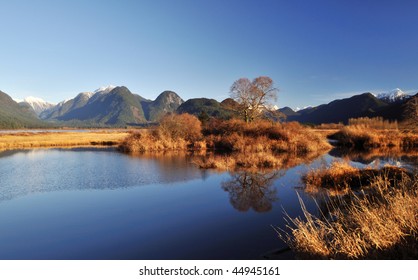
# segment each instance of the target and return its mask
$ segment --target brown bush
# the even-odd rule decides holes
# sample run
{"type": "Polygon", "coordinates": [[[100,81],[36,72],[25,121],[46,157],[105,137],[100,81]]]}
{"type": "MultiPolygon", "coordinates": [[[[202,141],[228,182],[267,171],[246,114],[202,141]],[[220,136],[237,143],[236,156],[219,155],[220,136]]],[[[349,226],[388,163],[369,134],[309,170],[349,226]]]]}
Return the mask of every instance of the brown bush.
{"type": "Polygon", "coordinates": [[[264,120],[248,123],[241,120],[232,119],[224,122],[211,122],[203,129],[207,139],[211,139],[208,144],[215,149],[230,152],[234,151],[243,152],[268,152],[272,153],[283,152],[288,152],[302,154],[326,150],[329,146],[325,139],[311,129],[305,127],[296,122],[282,124],[264,120]]]}
{"type": "Polygon", "coordinates": [[[159,131],[165,136],[175,140],[179,139],[183,139],[190,142],[201,140],[202,136],[202,130],[201,123],[198,118],[194,116],[187,113],[178,115],[176,114],[168,114],[162,118],[160,122],[159,131]]]}
{"type": "Polygon", "coordinates": [[[182,115],[168,115],[161,122],[160,126],[151,130],[146,130],[132,135],[124,141],[121,150],[128,152],[136,152],[169,150],[192,150],[211,149],[219,153],[230,153],[229,157],[234,158],[226,162],[206,159],[198,166],[222,168],[233,164],[237,167],[248,168],[258,167],[263,168],[276,168],[284,164],[282,158],[278,158],[279,154],[286,153],[295,158],[301,157],[308,158],[319,155],[330,147],[325,138],[317,134],[312,130],[297,123],[291,123],[283,124],[262,120],[256,122],[246,123],[241,120],[234,119],[225,121],[211,120],[204,126],[202,137],[200,121],[187,113],[182,115]]]}

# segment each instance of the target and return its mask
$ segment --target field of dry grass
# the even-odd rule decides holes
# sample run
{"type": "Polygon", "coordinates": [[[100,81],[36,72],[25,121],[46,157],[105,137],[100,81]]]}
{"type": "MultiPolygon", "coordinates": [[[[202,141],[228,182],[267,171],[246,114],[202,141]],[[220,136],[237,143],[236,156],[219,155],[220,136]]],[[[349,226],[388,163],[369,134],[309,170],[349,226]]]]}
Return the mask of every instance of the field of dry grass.
{"type": "Polygon", "coordinates": [[[279,168],[287,164],[287,157],[306,159],[319,156],[331,148],[326,139],[311,129],[296,123],[273,123],[269,121],[261,120],[249,123],[235,119],[226,121],[214,120],[202,128],[199,120],[186,114],[172,117],[164,122],[157,128],[133,133],[122,142],[120,150],[130,153],[137,153],[167,151],[171,150],[208,151],[210,155],[195,159],[195,163],[201,168],[233,169],[238,168],[279,168]],[[183,123],[181,127],[174,124],[183,123]],[[281,156],[286,153],[285,157],[281,156]]]}
{"type": "MultiPolygon", "coordinates": [[[[352,167],[334,165],[330,170],[316,171],[315,178],[309,178],[310,184],[317,184],[317,189],[327,186],[327,181],[332,180],[329,176],[349,178],[360,176],[367,179],[367,189],[356,192],[349,191],[334,197],[328,196],[319,209],[319,214],[315,215],[309,212],[300,198],[303,213],[303,217],[288,217],[288,231],[278,230],[279,235],[296,253],[298,258],[307,259],[416,259],[418,255],[418,177],[404,172],[390,172],[390,170],[376,170],[374,175],[364,173],[352,167]]],[[[350,179],[343,183],[349,183],[350,179]]]]}
{"type": "Polygon", "coordinates": [[[407,171],[403,168],[392,166],[385,166],[380,169],[369,167],[362,169],[351,166],[347,161],[334,161],[328,168],[319,168],[308,171],[302,178],[305,185],[305,191],[311,194],[326,193],[331,196],[347,194],[360,189],[365,190],[372,188],[372,184],[375,178],[380,177],[384,178],[393,186],[395,182],[407,174],[407,171]]]}
{"type": "Polygon", "coordinates": [[[342,146],[351,147],[358,149],[383,148],[389,148],[393,147],[396,148],[418,148],[418,134],[412,131],[403,131],[396,129],[375,129],[365,125],[350,125],[341,129],[329,137],[332,139],[338,140],[338,144],[342,146]]]}
{"type": "Polygon", "coordinates": [[[30,132],[16,133],[0,134],[0,150],[11,149],[44,148],[53,147],[94,146],[104,146],[119,145],[129,134],[128,132],[121,130],[99,130],[95,131],[94,130],[87,132],[30,132]]]}

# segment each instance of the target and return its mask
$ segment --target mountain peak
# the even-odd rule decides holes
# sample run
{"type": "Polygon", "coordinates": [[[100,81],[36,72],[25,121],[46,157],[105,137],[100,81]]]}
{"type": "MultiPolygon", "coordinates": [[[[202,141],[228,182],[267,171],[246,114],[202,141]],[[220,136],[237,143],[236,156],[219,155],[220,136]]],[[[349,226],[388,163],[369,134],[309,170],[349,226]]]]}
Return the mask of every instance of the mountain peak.
{"type": "Polygon", "coordinates": [[[409,95],[405,93],[400,89],[398,88],[397,88],[385,93],[379,93],[376,97],[384,101],[391,102],[389,103],[400,101],[405,99],[409,97],[409,95]]]}
{"type": "Polygon", "coordinates": [[[23,99],[25,100],[22,101],[29,103],[29,104],[32,103],[46,103],[46,101],[41,98],[30,96],[27,97],[23,99]]]}
{"type": "Polygon", "coordinates": [[[296,107],[294,110],[292,109],[295,113],[296,112],[307,109],[313,108],[313,106],[309,105],[307,106],[305,106],[301,108],[300,107],[296,107]]]}
{"type": "Polygon", "coordinates": [[[89,98],[93,96],[95,94],[92,92],[82,92],[77,95],[80,97],[84,97],[89,98]]]}
{"type": "Polygon", "coordinates": [[[113,85],[109,85],[107,86],[103,86],[95,90],[94,93],[108,93],[114,89],[115,88],[117,87],[113,85]]]}
{"type": "Polygon", "coordinates": [[[163,91],[156,99],[156,101],[161,102],[159,101],[165,100],[170,103],[178,103],[178,106],[182,103],[184,102],[177,93],[174,92],[169,90],[165,90],[167,91],[163,91]]]}
{"type": "Polygon", "coordinates": [[[400,94],[398,93],[403,94],[405,93],[401,90],[402,89],[397,88],[394,89],[389,92],[392,94],[400,94]]]}
{"type": "Polygon", "coordinates": [[[55,106],[55,104],[47,102],[42,99],[37,97],[30,96],[25,98],[24,99],[22,102],[28,104],[35,112],[38,116],[44,111],[55,106]]]}

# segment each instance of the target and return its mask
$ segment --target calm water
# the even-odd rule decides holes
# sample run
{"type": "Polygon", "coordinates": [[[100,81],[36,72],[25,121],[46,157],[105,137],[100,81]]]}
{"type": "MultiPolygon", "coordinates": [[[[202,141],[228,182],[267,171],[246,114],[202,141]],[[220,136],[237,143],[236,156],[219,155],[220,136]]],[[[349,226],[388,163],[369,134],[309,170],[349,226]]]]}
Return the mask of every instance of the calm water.
{"type": "MultiPolygon", "coordinates": [[[[298,216],[300,209],[296,193],[300,184],[300,174],[313,167],[330,161],[333,157],[327,154],[308,165],[302,165],[282,171],[254,174],[242,172],[234,173],[198,170],[185,155],[133,157],[110,150],[92,150],[86,149],[9,151],[0,153],[0,259],[231,259],[292,258],[290,252],[277,255],[277,251],[287,247],[277,236],[272,228],[278,226],[284,229],[283,208],[291,216],[298,216]]],[[[315,208],[309,202],[309,198],[299,191],[308,202],[308,208],[315,208]]]]}

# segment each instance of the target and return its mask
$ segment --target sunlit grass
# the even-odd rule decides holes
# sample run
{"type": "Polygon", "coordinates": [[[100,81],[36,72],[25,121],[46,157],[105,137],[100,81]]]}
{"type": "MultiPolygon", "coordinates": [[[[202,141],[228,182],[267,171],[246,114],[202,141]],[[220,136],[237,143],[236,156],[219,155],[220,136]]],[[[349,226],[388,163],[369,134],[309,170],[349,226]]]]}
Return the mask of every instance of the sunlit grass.
{"type": "Polygon", "coordinates": [[[329,169],[308,175],[308,188],[312,188],[315,183],[317,189],[328,186],[323,183],[335,177],[334,186],[342,175],[346,180],[344,187],[350,186],[348,178],[357,177],[366,177],[368,185],[366,190],[355,192],[349,190],[334,197],[328,196],[320,209],[319,215],[315,215],[308,211],[302,199],[299,197],[303,213],[302,217],[288,217],[288,231],[278,230],[279,235],[296,253],[299,258],[342,259],[400,259],[409,258],[416,259],[418,255],[418,176],[408,175],[405,171],[400,174],[389,169],[375,170],[375,175],[363,173],[358,169],[342,165],[334,165],[329,169]]]}
{"type": "MultiPolygon", "coordinates": [[[[180,131],[176,128],[175,138],[170,128],[175,125],[167,125],[144,131],[139,131],[126,138],[120,146],[121,151],[132,153],[157,152],[171,150],[198,151],[207,151],[215,154],[195,159],[194,162],[201,168],[231,169],[236,168],[279,168],[285,165],[281,155],[285,154],[295,158],[307,159],[318,156],[331,148],[326,139],[311,129],[296,123],[288,123],[284,124],[261,120],[249,123],[235,119],[227,121],[215,120],[209,123],[202,129],[200,125],[196,123],[197,119],[188,118],[184,131],[180,131]]],[[[177,118],[184,118],[180,114],[177,118]]]]}
{"type": "Polygon", "coordinates": [[[418,148],[418,134],[412,131],[402,131],[395,129],[375,129],[365,125],[351,125],[349,126],[345,126],[336,133],[331,136],[332,139],[338,140],[339,145],[357,148],[359,149],[378,148],[392,147],[413,148],[418,148]]]}
{"type": "Polygon", "coordinates": [[[110,130],[108,131],[73,132],[46,132],[36,133],[28,132],[22,133],[0,134],[0,149],[36,148],[59,147],[86,146],[101,146],[118,145],[130,134],[126,131],[110,130]]]}

